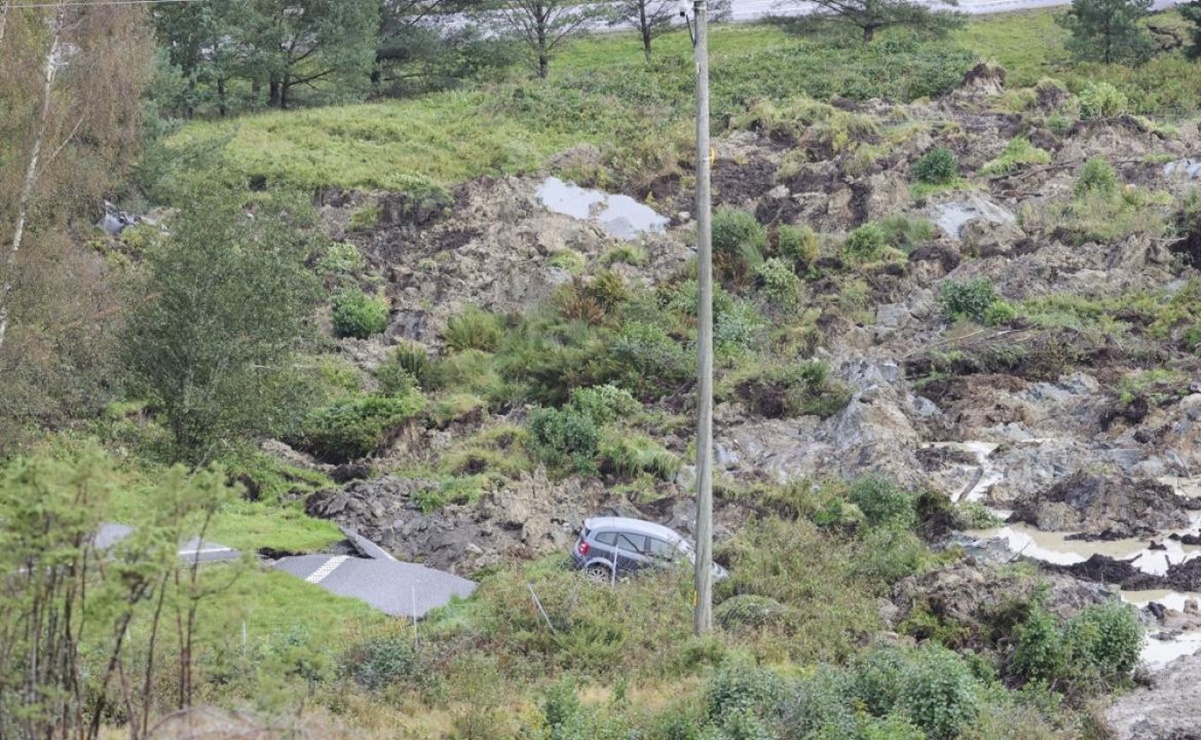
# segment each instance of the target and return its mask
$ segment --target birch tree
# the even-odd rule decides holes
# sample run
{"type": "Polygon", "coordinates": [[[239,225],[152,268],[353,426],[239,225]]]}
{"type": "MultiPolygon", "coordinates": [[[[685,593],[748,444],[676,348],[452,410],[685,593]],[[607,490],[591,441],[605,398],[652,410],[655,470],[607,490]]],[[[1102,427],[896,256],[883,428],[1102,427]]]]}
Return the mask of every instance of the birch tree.
{"type": "Polygon", "coordinates": [[[135,155],[140,135],[140,93],[149,75],[153,49],[141,6],[82,5],[66,0],[51,5],[5,3],[0,45],[0,385],[0,456],[11,441],[13,429],[35,426],[85,408],[92,409],[103,393],[104,366],[99,355],[102,337],[117,306],[102,259],[82,243],[90,237],[104,198],[112,192],[135,155]]]}

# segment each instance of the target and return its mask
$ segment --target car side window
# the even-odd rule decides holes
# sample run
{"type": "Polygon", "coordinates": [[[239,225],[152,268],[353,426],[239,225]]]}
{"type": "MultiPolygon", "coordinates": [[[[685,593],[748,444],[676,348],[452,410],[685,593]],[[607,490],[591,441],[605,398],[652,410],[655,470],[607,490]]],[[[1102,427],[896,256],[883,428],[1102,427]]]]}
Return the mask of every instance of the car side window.
{"type": "Polygon", "coordinates": [[[650,554],[658,558],[669,560],[675,560],[681,557],[682,553],[674,546],[665,541],[652,537],[649,538],[650,550],[650,554]]]}
{"type": "Polygon", "coordinates": [[[616,545],[617,533],[609,531],[611,532],[603,532],[596,535],[595,540],[600,543],[611,546],[616,545]]]}
{"type": "Polygon", "coordinates": [[[616,546],[620,549],[641,554],[646,553],[646,537],[643,535],[637,535],[626,533],[619,533],[616,546]]]}

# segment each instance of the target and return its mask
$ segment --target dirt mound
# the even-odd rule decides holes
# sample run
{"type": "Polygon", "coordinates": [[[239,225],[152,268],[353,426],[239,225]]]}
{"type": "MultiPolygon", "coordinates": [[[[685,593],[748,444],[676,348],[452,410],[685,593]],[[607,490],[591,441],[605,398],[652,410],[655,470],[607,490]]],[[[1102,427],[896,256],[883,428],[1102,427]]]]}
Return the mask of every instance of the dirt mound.
{"type": "Polygon", "coordinates": [[[1105,588],[1061,575],[1038,577],[1019,575],[1011,571],[1000,571],[971,557],[957,563],[902,580],[893,587],[892,601],[898,608],[896,623],[910,622],[911,627],[920,631],[932,618],[948,629],[944,634],[957,635],[962,647],[987,649],[1001,639],[1023,620],[1031,598],[1044,584],[1050,587],[1046,606],[1058,616],[1069,619],[1089,605],[1105,602],[1112,594],[1105,588]]]}
{"type": "Polygon", "coordinates": [[[1069,531],[1112,539],[1155,535],[1165,530],[1183,528],[1190,522],[1187,511],[1201,508],[1201,501],[1177,496],[1170,487],[1154,480],[1121,474],[1105,475],[1078,472],[1046,489],[1019,497],[1015,502],[1011,521],[1027,523],[1044,531],[1069,531]]]}

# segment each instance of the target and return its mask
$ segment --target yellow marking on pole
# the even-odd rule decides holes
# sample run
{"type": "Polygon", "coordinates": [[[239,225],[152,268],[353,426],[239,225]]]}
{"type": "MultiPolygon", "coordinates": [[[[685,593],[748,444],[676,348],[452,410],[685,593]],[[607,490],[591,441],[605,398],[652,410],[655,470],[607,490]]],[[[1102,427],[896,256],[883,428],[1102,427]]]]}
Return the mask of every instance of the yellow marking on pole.
{"type": "Polygon", "coordinates": [[[710,164],[711,166],[715,165],[716,159],[717,159],[717,155],[716,151],[714,147],[710,147],[710,164]]]}

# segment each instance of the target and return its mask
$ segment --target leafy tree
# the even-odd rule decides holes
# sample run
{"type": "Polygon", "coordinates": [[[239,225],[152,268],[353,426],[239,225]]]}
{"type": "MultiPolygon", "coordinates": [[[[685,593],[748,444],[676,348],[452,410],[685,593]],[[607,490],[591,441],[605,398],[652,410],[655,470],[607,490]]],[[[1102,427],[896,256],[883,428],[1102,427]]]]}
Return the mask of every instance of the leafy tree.
{"type": "Polygon", "coordinates": [[[1192,42],[1185,52],[1190,59],[1196,60],[1201,59],[1201,0],[1192,0],[1177,7],[1183,18],[1193,24],[1190,33],[1192,37],[1192,42]]]}
{"type": "MultiPolygon", "coordinates": [[[[649,62],[651,58],[653,39],[675,28],[681,27],[685,21],[680,16],[679,3],[675,0],[617,0],[615,4],[617,14],[611,22],[615,25],[629,25],[638,31],[642,41],[645,58],[649,62]]],[[[722,20],[730,16],[731,6],[729,0],[717,0],[709,4],[709,21],[722,20]]]]}
{"type": "Polygon", "coordinates": [[[290,381],[289,360],[304,338],[317,293],[315,280],[303,266],[312,248],[298,218],[305,212],[302,203],[270,198],[245,214],[234,196],[218,192],[198,195],[172,226],[173,236],[147,254],[140,300],[132,305],[123,339],[123,354],[136,390],[146,394],[161,410],[176,443],[178,456],[196,463],[209,459],[222,439],[278,431],[288,426],[291,414],[303,414],[303,404],[289,396],[298,386],[290,381]]]}
{"type": "Polygon", "coordinates": [[[570,0],[501,0],[498,10],[485,11],[525,46],[539,77],[544,79],[548,76],[550,60],[557,49],[564,41],[585,31],[589,24],[603,21],[610,13],[610,9],[603,3],[577,3],[570,0]]]}
{"type": "Polygon", "coordinates": [[[177,104],[189,118],[198,103],[208,103],[214,93],[220,115],[228,114],[228,85],[231,80],[249,72],[244,47],[244,29],[251,19],[251,5],[237,0],[211,0],[203,3],[165,3],[154,6],[153,18],[156,34],[167,53],[169,62],[177,68],[184,78],[185,90],[177,104]]]}
{"type": "Polygon", "coordinates": [[[213,591],[198,588],[196,564],[178,558],[178,543],[205,530],[215,511],[231,497],[222,472],[204,471],[194,475],[180,466],[163,472],[156,483],[140,488],[144,514],[133,532],[102,552],[93,539],[111,509],[110,496],[120,482],[104,453],[93,446],[14,460],[0,469],[0,737],[61,737],[96,738],[107,715],[121,713],[135,737],[145,737],[155,698],[151,679],[167,670],[178,670],[177,707],[190,703],[191,646],[198,624],[197,604],[213,591]],[[180,651],[174,667],[155,660],[164,643],[177,645],[180,651]],[[154,638],[170,625],[176,633],[171,640],[154,638]],[[148,640],[136,650],[130,644],[135,634],[148,640]]]}
{"type": "Polygon", "coordinates": [[[92,249],[83,248],[73,234],[86,234],[99,213],[102,198],[118,185],[137,153],[140,137],[141,93],[152,69],[153,40],[144,28],[144,9],[127,6],[83,8],[67,3],[20,7],[9,2],[0,31],[0,253],[0,441],[0,455],[20,440],[23,428],[92,413],[105,401],[108,373],[103,360],[115,302],[105,263],[92,249]]]}
{"type": "MultiPolygon", "coordinates": [[[[934,35],[941,35],[961,25],[961,15],[946,8],[933,8],[907,0],[813,0],[805,6],[816,6],[817,12],[809,15],[804,22],[808,23],[833,22],[851,26],[860,30],[864,43],[870,43],[878,31],[893,27],[903,27],[934,35]]],[[[949,7],[957,6],[957,0],[936,0],[940,4],[949,7]]]]}
{"type": "Polygon", "coordinates": [[[1141,63],[1149,58],[1153,50],[1152,40],[1140,22],[1148,13],[1153,0],[1073,0],[1071,7],[1065,14],[1056,17],[1056,22],[1071,33],[1064,45],[1077,60],[1110,63],[1126,62],[1141,63]]]}

